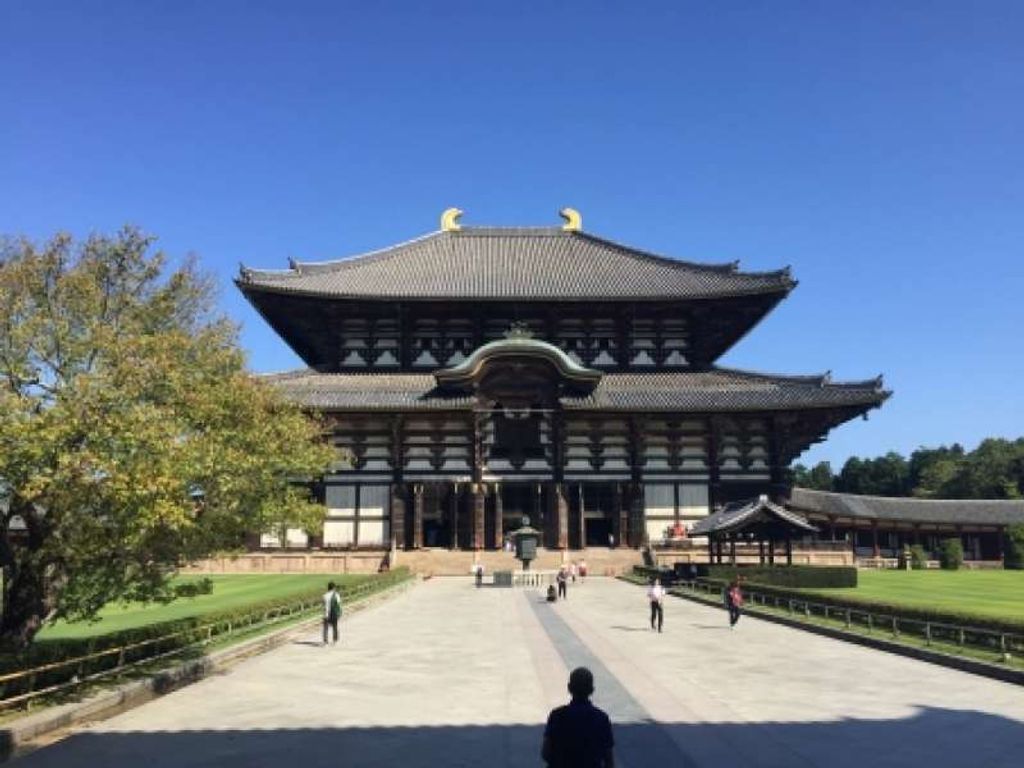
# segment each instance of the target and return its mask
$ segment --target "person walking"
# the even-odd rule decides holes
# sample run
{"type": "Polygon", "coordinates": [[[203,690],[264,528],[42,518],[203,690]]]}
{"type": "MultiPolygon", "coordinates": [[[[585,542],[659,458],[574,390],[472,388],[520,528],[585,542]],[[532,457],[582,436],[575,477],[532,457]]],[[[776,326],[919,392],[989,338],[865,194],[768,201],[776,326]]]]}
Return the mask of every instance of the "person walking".
{"type": "Polygon", "coordinates": [[[579,563],[578,570],[579,575],[581,583],[585,581],[587,574],[587,565],[585,559],[581,559],[579,563]]]}
{"type": "Polygon", "coordinates": [[[550,712],[544,731],[541,756],[549,768],[614,768],[614,741],[609,717],[605,712],[591,703],[590,698],[594,691],[593,674],[586,667],[578,667],[571,672],[568,683],[571,700],[568,705],[555,708],[550,712]]]}
{"type": "Polygon", "coordinates": [[[734,628],[740,617],[743,598],[739,577],[735,577],[728,585],[725,592],[725,601],[729,614],[730,628],[734,628]]]}
{"type": "Polygon", "coordinates": [[[656,628],[659,633],[662,633],[663,621],[663,599],[666,593],[665,589],[661,584],[659,578],[654,578],[651,583],[647,591],[647,594],[650,605],[650,623],[652,631],[656,628]]]}
{"type": "Polygon", "coordinates": [[[563,565],[559,570],[556,577],[558,597],[563,599],[567,598],[567,585],[568,577],[566,569],[563,565]]]}
{"type": "Polygon", "coordinates": [[[483,583],[484,571],[484,567],[483,563],[477,563],[474,568],[475,576],[475,584],[477,588],[481,588],[483,583]]]}
{"type": "Polygon", "coordinates": [[[322,637],[322,645],[326,646],[328,642],[328,630],[331,629],[333,645],[339,641],[338,624],[342,611],[342,603],[340,594],[337,590],[334,581],[328,583],[327,590],[322,597],[324,607],[322,637]]]}

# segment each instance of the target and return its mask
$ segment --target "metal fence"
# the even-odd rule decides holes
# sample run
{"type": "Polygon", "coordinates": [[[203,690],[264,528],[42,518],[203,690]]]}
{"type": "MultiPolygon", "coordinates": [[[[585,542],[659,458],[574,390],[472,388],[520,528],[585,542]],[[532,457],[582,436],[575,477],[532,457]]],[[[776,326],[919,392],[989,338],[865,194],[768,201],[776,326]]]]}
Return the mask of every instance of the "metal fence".
{"type": "MultiPolygon", "coordinates": [[[[742,589],[751,604],[806,620],[818,619],[842,625],[844,629],[852,631],[862,630],[869,634],[880,634],[889,636],[896,640],[905,639],[918,641],[927,647],[943,645],[993,654],[997,660],[1008,661],[1012,655],[1024,655],[1024,634],[904,616],[891,612],[877,611],[864,607],[838,606],[816,601],[810,598],[786,597],[760,591],[748,585],[742,589]]],[[[696,594],[700,592],[717,597],[722,594],[722,587],[718,584],[698,580],[677,582],[675,586],[696,594]]]]}
{"type": "MultiPolygon", "coordinates": [[[[29,706],[38,697],[67,691],[102,678],[121,674],[143,665],[201,649],[213,642],[281,623],[322,609],[321,597],[315,597],[239,615],[229,619],[223,618],[189,627],[163,635],[21,670],[0,674],[0,711],[19,705],[29,706]]],[[[341,594],[348,600],[358,599],[407,579],[384,576],[344,589],[341,594]]]]}

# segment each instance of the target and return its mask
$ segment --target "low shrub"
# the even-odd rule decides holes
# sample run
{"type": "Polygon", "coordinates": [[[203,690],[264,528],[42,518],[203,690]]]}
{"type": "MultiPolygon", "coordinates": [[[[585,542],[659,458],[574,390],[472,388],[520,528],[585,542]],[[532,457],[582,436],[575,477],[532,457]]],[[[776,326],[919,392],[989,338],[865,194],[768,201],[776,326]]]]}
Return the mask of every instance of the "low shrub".
{"type": "Polygon", "coordinates": [[[939,560],[941,568],[945,570],[958,570],[962,564],[964,559],[964,555],[962,543],[959,538],[947,538],[940,541],[939,552],[939,560]]]}
{"type": "Polygon", "coordinates": [[[707,565],[698,567],[698,573],[706,578],[717,581],[730,581],[739,575],[747,583],[780,586],[794,588],[844,588],[857,586],[857,569],[853,567],[839,566],[783,565],[772,566],[748,565],[707,565]]]}
{"type": "Polygon", "coordinates": [[[919,545],[914,545],[910,547],[910,559],[911,569],[916,570],[923,570],[927,568],[928,559],[928,555],[923,546],[919,545]]]}
{"type": "Polygon", "coordinates": [[[1019,523],[1007,527],[1004,539],[1004,568],[1015,570],[1024,570],[1024,523],[1019,523]]]}

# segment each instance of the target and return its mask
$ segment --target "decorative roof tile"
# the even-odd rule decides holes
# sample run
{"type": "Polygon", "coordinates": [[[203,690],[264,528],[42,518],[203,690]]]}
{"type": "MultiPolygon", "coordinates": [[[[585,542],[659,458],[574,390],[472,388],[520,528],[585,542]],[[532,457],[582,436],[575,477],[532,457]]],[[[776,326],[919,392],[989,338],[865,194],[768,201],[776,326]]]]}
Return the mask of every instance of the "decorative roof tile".
{"type": "Polygon", "coordinates": [[[786,506],[804,513],[869,520],[946,524],[970,524],[1003,525],[1024,522],[1024,501],[1006,500],[948,500],[884,497],[826,492],[795,487],[786,506]]]}
{"type": "Polygon", "coordinates": [[[818,529],[800,515],[773,503],[764,496],[757,498],[730,504],[720,511],[698,521],[690,530],[690,536],[730,533],[743,530],[755,523],[773,520],[803,533],[813,533],[818,529]]]}
{"type": "MultiPolygon", "coordinates": [[[[879,378],[861,382],[830,383],[820,376],[779,376],[728,369],[715,368],[704,371],[633,373],[605,373],[591,394],[584,396],[562,395],[561,404],[567,410],[655,411],[690,412],[739,412],[755,410],[793,410],[835,407],[871,408],[881,404],[888,396],[879,378]]],[[[437,388],[433,374],[325,373],[305,370],[264,376],[289,398],[307,408],[344,411],[470,409],[475,401],[471,396],[448,394],[437,388]]]]}
{"type": "Polygon", "coordinates": [[[738,271],[737,263],[710,265],[687,262],[652,254],[583,232],[556,228],[467,228],[437,232],[375,252],[329,262],[313,263],[292,262],[289,270],[276,271],[242,268],[238,283],[244,292],[265,291],[341,298],[442,299],[507,299],[564,300],[657,298],[666,299],[708,298],[761,294],[785,294],[796,285],[787,269],[760,273],[738,271]]]}

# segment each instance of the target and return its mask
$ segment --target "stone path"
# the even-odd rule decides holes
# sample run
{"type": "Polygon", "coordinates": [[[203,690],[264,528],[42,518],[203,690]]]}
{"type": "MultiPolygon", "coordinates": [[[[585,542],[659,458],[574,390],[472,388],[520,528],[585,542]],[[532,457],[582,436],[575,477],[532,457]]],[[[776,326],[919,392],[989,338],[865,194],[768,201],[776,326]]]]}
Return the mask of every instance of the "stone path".
{"type": "Polygon", "coordinates": [[[581,663],[592,667],[596,681],[595,701],[613,717],[619,766],[788,766],[1018,766],[1024,751],[1024,689],[747,618],[730,632],[723,611],[670,598],[663,635],[649,631],[642,589],[602,578],[570,588],[569,599],[551,607],[537,592],[473,587],[467,578],[433,579],[378,607],[342,621],[343,640],[337,647],[320,648],[311,636],[91,728],[16,761],[17,768],[211,766],[320,768],[387,766],[540,766],[539,743],[547,710],[565,701],[568,670],[581,663]]]}

